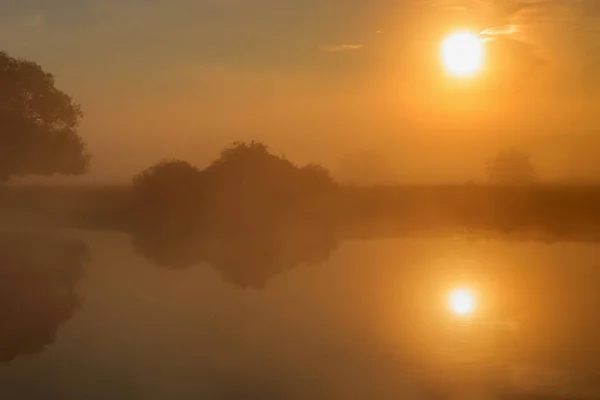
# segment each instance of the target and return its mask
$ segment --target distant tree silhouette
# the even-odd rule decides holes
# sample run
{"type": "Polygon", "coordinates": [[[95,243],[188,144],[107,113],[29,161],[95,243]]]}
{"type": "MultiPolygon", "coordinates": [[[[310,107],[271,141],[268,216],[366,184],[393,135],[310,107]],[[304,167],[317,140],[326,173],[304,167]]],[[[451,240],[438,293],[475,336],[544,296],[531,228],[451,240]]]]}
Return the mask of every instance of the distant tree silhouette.
{"type": "Polygon", "coordinates": [[[74,287],[84,274],[84,266],[89,258],[88,248],[81,242],[64,242],[45,237],[21,233],[1,233],[0,238],[0,362],[7,362],[22,354],[33,354],[42,351],[45,346],[54,342],[58,327],[70,319],[75,309],[80,305],[81,301],[74,287]]]}
{"type": "Polygon", "coordinates": [[[213,219],[212,232],[250,232],[258,230],[264,231],[276,228],[284,218],[289,221],[302,219],[312,212],[319,212],[318,208],[328,208],[327,199],[335,191],[336,185],[323,167],[312,165],[300,168],[285,158],[272,155],[264,144],[256,142],[249,143],[236,143],[223,151],[220,157],[203,171],[203,182],[208,198],[208,208],[213,219]],[[316,199],[320,199],[318,204],[314,204],[316,199]]]}
{"type": "Polygon", "coordinates": [[[489,182],[493,184],[506,185],[517,185],[530,184],[535,182],[537,178],[535,169],[528,155],[514,148],[509,148],[499,152],[495,157],[488,161],[487,166],[487,174],[489,182]]]}
{"type": "Polygon", "coordinates": [[[257,142],[238,142],[223,150],[219,158],[201,171],[184,162],[162,163],[147,170],[135,178],[133,184],[133,210],[134,220],[133,243],[137,250],[158,265],[179,269],[206,262],[220,270],[225,279],[240,286],[263,287],[270,277],[304,262],[316,262],[324,260],[337,243],[334,230],[335,221],[332,202],[337,186],[325,168],[317,165],[298,167],[285,158],[272,155],[264,144],[257,142]]]}
{"type": "Polygon", "coordinates": [[[322,189],[326,190],[331,187],[335,186],[335,182],[331,176],[329,171],[324,167],[318,164],[308,164],[300,169],[300,173],[302,177],[303,183],[308,187],[316,189],[322,189]]]}
{"type": "Polygon", "coordinates": [[[151,167],[134,177],[132,185],[132,216],[131,227],[134,233],[134,244],[138,247],[148,248],[153,253],[152,260],[159,264],[164,264],[163,257],[175,266],[185,267],[190,265],[182,259],[175,262],[175,255],[181,256],[182,250],[179,244],[196,237],[201,226],[200,219],[204,212],[201,199],[201,175],[199,170],[188,163],[183,161],[174,160],[161,162],[151,167]],[[174,255],[170,255],[169,247],[176,247],[173,251],[174,255]]]}
{"type": "Polygon", "coordinates": [[[87,170],[90,158],[83,141],[76,131],[82,115],[80,106],[74,103],[68,95],[56,88],[53,75],[44,71],[37,63],[11,57],[0,51],[0,183],[15,176],[65,174],[81,174],[87,170]]]}

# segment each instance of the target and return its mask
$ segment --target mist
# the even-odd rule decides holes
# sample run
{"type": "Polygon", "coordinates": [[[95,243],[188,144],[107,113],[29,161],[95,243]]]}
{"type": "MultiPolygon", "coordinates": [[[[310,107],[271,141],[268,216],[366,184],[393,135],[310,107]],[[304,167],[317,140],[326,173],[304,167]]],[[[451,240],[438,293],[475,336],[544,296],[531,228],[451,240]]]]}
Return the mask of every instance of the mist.
{"type": "MultiPolygon", "coordinates": [[[[124,13],[115,3],[101,7],[93,2],[65,11],[67,6],[12,9],[17,21],[38,21],[34,23],[3,23],[6,34],[0,43],[12,55],[34,59],[53,72],[60,86],[82,104],[85,115],[80,130],[94,156],[90,173],[74,182],[99,183],[124,183],[144,168],[163,159],[178,158],[206,166],[220,149],[237,140],[257,140],[268,144],[277,153],[302,162],[320,162],[341,179],[349,179],[340,168],[341,159],[363,150],[378,153],[393,171],[397,183],[455,183],[482,179],[482,162],[498,150],[508,146],[524,147],[532,155],[547,181],[596,181],[599,173],[594,157],[598,144],[596,136],[600,81],[596,71],[598,38],[594,30],[594,15],[556,0],[537,14],[526,4],[505,9],[487,3],[474,7],[468,2],[401,2],[394,7],[387,3],[370,7],[360,2],[345,5],[334,1],[321,4],[205,2],[177,11],[155,2],[129,5],[124,13]],[[456,82],[443,75],[438,58],[440,38],[455,26],[482,30],[512,23],[516,28],[508,34],[486,36],[486,63],[482,76],[470,82],[456,82]],[[339,24],[330,24],[328,19],[343,10],[346,16],[339,24]],[[216,18],[211,24],[196,24],[193,15],[203,21],[210,14],[216,18]],[[282,21],[293,16],[296,22],[284,29],[282,21]],[[269,29],[280,29],[277,39],[268,35],[269,29]],[[140,15],[147,19],[144,25],[135,22],[140,15]],[[57,51],[49,51],[47,44],[52,42],[57,51]],[[255,18],[269,21],[262,27],[255,18]]],[[[387,179],[374,173],[372,183],[387,179]]]]}
{"type": "Polygon", "coordinates": [[[383,0],[250,0],[14,1],[0,1],[0,281],[0,398],[19,399],[337,399],[581,399],[598,397],[600,209],[600,12],[594,0],[383,0]]]}

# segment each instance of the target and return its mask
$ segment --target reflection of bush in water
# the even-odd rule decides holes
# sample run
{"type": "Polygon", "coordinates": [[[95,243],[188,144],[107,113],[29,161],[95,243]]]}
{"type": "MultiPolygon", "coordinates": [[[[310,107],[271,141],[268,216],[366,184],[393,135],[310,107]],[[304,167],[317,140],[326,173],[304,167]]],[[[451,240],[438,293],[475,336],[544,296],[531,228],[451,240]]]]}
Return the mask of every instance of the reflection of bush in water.
{"type": "Polygon", "coordinates": [[[0,362],[8,362],[20,354],[32,354],[42,351],[44,347],[54,341],[58,326],[70,319],[74,310],[80,305],[80,299],[73,287],[83,277],[84,265],[88,258],[87,246],[79,242],[62,242],[28,234],[5,234],[0,234],[0,362]]]}
{"type": "Polygon", "coordinates": [[[303,230],[293,227],[273,235],[260,234],[219,237],[215,236],[185,240],[166,241],[148,237],[135,236],[134,243],[136,250],[160,266],[177,269],[183,269],[205,262],[219,270],[225,280],[238,286],[263,288],[271,277],[289,270],[303,263],[319,263],[328,259],[330,254],[337,246],[337,239],[331,232],[323,231],[303,230]]]}
{"type": "Polygon", "coordinates": [[[316,262],[324,260],[335,246],[335,221],[333,217],[333,199],[337,188],[326,169],[316,165],[297,167],[288,160],[270,154],[264,145],[257,143],[239,143],[223,151],[220,158],[201,171],[183,162],[177,161],[161,163],[143,172],[133,180],[134,208],[133,242],[136,249],[157,264],[174,268],[185,268],[200,262],[207,262],[221,270],[227,280],[243,286],[262,287],[270,277],[304,262],[316,262]]]}

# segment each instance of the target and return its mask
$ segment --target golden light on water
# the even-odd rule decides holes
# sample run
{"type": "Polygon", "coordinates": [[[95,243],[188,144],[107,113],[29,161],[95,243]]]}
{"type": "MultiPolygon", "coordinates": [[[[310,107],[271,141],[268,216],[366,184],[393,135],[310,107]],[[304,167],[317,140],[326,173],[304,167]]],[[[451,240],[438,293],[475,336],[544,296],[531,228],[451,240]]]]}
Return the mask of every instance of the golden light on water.
{"type": "Polygon", "coordinates": [[[451,291],[448,297],[448,306],[451,312],[459,316],[468,316],[474,313],[476,309],[477,305],[477,301],[476,297],[473,292],[467,289],[463,288],[459,288],[451,291]]]}
{"type": "Polygon", "coordinates": [[[474,75],[482,68],[484,59],[484,48],[481,40],[477,35],[467,32],[453,33],[445,39],[442,44],[442,61],[447,72],[455,76],[462,77],[466,77],[474,75]]]}

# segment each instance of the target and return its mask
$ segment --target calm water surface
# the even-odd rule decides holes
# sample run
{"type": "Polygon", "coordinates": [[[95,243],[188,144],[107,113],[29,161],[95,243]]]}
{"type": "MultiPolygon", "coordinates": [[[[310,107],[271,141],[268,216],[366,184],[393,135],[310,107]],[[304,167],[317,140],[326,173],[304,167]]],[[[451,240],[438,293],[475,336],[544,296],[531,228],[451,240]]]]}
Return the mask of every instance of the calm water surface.
{"type": "MultiPolygon", "coordinates": [[[[0,344],[0,399],[379,399],[418,398],[423,396],[422,371],[434,371],[441,377],[460,357],[480,356],[488,347],[473,348],[472,332],[448,329],[453,323],[443,303],[447,289],[462,284],[476,289],[480,298],[480,313],[491,315],[492,305],[520,305],[533,314],[520,336],[516,357],[507,350],[498,350],[513,366],[532,365],[556,366],[564,371],[592,370],[600,352],[584,346],[597,343],[598,301],[600,246],[449,239],[400,239],[342,242],[325,263],[301,265],[270,278],[263,289],[243,288],[223,278],[221,271],[204,264],[180,271],[156,266],[135,252],[128,235],[74,231],[29,232],[28,262],[10,259],[2,266],[5,282],[12,282],[0,308],[0,325],[6,332],[0,344]],[[87,247],[85,258],[80,247],[55,247],[73,241],[87,247]],[[11,262],[31,271],[25,274],[10,269],[11,262]],[[456,336],[470,337],[467,350],[464,345],[456,336]],[[50,237],[53,244],[39,246],[50,237]],[[581,335],[568,333],[579,328],[581,335]]],[[[508,313],[507,320],[519,322],[519,313],[508,313]]]]}

